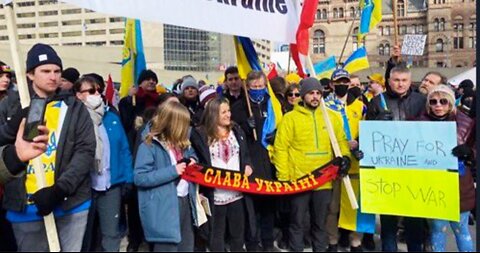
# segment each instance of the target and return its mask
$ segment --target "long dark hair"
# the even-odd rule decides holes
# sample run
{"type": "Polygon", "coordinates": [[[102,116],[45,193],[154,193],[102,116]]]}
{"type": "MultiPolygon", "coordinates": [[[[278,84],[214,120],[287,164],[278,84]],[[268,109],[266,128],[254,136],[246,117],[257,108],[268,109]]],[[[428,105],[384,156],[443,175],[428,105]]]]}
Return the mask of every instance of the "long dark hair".
{"type": "MultiPolygon", "coordinates": [[[[208,144],[210,145],[216,141],[220,139],[218,132],[220,109],[221,105],[224,104],[230,105],[228,99],[224,98],[215,98],[208,103],[203,114],[201,121],[201,125],[205,130],[207,134],[208,144]]],[[[232,128],[232,124],[226,127],[229,132],[232,128]]]]}

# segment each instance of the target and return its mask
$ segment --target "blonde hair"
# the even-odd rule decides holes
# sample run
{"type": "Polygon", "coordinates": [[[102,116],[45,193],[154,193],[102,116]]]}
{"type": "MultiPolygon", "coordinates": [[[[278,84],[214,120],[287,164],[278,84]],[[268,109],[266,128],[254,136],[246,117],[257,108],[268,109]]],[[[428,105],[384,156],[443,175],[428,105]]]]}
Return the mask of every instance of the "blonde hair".
{"type": "MultiPolygon", "coordinates": [[[[228,99],[224,98],[215,98],[208,103],[205,109],[202,119],[201,124],[205,129],[207,134],[208,144],[211,145],[216,141],[218,141],[220,138],[218,131],[219,120],[220,116],[220,108],[223,103],[229,105],[228,99]]],[[[230,132],[232,128],[232,123],[226,127],[228,132],[230,132]]]]}
{"type": "Polygon", "coordinates": [[[190,146],[189,136],[190,116],[188,109],[180,103],[176,101],[167,101],[159,106],[156,114],[152,120],[152,126],[149,134],[146,139],[146,144],[151,144],[154,137],[158,138],[160,141],[164,141],[173,146],[184,150],[190,146]]]}
{"type": "Polygon", "coordinates": [[[427,98],[427,101],[426,110],[429,115],[432,113],[431,108],[431,107],[429,104],[429,100],[435,95],[439,96],[440,99],[444,98],[448,100],[449,102],[449,106],[448,115],[455,112],[456,110],[455,105],[454,107],[455,101],[453,100],[452,102],[451,96],[445,92],[437,90],[436,91],[430,92],[427,98]]]}

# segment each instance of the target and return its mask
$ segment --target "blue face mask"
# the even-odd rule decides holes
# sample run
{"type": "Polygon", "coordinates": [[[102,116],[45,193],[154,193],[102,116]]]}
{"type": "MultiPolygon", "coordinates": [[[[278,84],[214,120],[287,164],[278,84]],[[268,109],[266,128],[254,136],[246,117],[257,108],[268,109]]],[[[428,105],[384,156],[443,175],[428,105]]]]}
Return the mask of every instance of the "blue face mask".
{"type": "Polygon", "coordinates": [[[251,89],[249,90],[249,94],[252,100],[255,101],[259,102],[262,101],[267,93],[267,89],[265,88],[263,89],[251,89]]]}

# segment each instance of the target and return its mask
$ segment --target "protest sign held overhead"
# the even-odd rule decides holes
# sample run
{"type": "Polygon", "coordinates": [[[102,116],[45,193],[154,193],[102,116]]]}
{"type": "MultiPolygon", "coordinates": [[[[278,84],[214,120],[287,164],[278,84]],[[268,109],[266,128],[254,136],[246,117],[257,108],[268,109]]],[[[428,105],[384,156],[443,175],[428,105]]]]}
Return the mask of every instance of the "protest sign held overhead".
{"type": "Polygon", "coordinates": [[[405,35],[404,37],[401,54],[405,55],[416,56],[422,56],[425,48],[425,44],[427,36],[425,35],[405,35]]]}

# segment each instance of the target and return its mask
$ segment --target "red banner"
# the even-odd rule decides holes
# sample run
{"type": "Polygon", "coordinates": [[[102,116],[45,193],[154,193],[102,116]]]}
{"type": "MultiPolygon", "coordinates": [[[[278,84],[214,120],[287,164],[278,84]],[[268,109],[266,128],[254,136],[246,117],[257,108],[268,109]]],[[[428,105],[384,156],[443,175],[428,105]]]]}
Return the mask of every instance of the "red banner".
{"type": "Polygon", "coordinates": [[[197,164],[188,166],[182,175],[182,179],[208,187],[239,191],[248,193],[264,195],[280,195],[293,194],[313,190],[336,178],[339,167],[330,162],[307,175],[294,181],[277,181],[267,180],[259,178],[249,177],[239,172],[211,167],[207,167],[197,164]]]}

